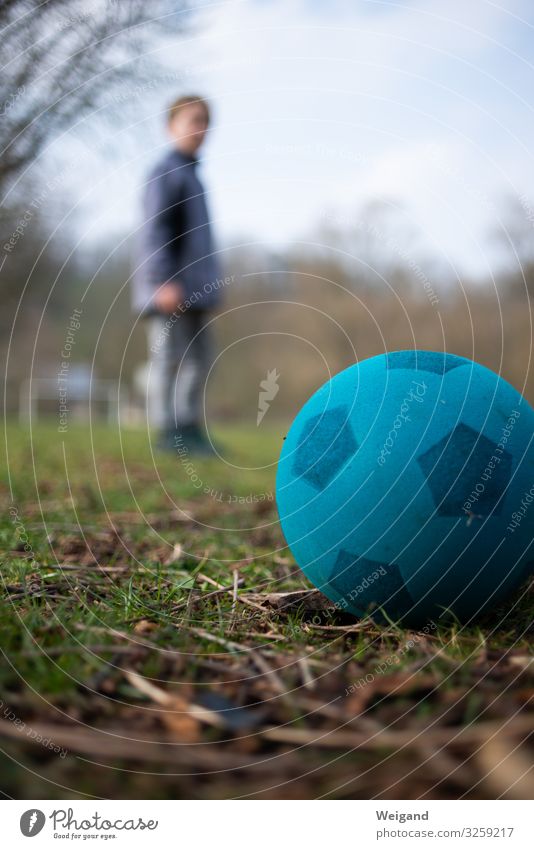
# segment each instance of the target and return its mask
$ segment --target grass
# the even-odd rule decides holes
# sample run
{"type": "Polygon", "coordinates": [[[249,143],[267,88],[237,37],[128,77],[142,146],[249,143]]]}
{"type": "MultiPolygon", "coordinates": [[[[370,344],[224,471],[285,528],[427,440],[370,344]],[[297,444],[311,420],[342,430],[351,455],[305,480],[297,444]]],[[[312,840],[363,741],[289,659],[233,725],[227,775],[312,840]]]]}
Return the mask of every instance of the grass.
{"type": "Polygon", "coordinates": [[[534,692],[531,650],[533,592],[524,586],[510,614],[503,610],[471,628],[450,625],[419,635],[392,625],[384,628],[325,611],[325,598],[312,590],[284,546],[273,498],[276,460],[285,431],[282,425],[254,431],[227,425],[216,430],[226,461],[197,460],[188,468],[180,457],[152,454],[145,433],[73,426],[62,435],[53,424],[40,424],[30,432],[8,425],[0,539],[3,550],[1,628],[4,663],[0,666],[2,793],[14,798],[460,798],[532,798],[530,736],[534,692]]]}

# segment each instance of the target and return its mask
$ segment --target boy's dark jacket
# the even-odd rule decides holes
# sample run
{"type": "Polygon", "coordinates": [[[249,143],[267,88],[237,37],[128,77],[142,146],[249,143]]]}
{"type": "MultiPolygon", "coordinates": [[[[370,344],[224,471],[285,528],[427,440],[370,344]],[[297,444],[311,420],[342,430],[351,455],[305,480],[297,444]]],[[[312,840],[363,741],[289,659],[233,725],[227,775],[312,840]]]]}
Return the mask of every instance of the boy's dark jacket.
{"type": "Polygon", "coordinates": [[[154,292],[163,283],[176,280],[184,287],[186,300],[191,299],[190,309],[210,309],[219,302],[220,296],[216,281],[220,276],[219,264],[213,246],[209,216],[203,187],[196,173],[197,160],[173,148],[157,165],[149,175],[145,188],[143,203],[144,220],[138,238],[133,279],[133,304],[135,310],[148,315],[157,313],[153,301],[154,292]]]}

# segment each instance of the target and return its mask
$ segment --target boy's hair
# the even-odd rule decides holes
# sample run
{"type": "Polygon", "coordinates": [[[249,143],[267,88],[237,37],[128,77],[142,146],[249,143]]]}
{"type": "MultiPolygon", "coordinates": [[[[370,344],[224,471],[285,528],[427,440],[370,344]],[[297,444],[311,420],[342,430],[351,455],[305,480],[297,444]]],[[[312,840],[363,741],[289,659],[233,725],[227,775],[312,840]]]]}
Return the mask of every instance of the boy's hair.
{"type": "Polygon", "coordinates": [[[184,95],[172,102],[168,108],[167,119],[169,124],[179,112],[183,108],[189,105],[198,104],[202,106],[205,111],[208,124],[210,120],[210,108],[208,102],[203,97],[196,95],[184,95]]]}

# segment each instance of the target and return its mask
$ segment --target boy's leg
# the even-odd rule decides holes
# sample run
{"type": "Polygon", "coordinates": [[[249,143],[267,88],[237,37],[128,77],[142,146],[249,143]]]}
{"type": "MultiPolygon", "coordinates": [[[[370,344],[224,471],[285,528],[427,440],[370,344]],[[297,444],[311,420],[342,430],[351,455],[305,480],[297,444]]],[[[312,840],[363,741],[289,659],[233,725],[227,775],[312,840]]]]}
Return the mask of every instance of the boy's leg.
{"type": "MultiPolygon", "coordinates": [[[[184,374],[185,394],[180,420],[184,423],[192,424],[202,430],[205,415],[204,410],[206,385],[210,368],[213,362],[214,352],[212,329],[209,323],[209,313],[202,311],[191,312],[191,344],[187,355],[184,359],[186,368],[184,374]],[[184,411],[187,416],[184,420],[184,411]]],[[[177,413],[181,404],[177,403],[177,413]]]]}
{"type": "Polygon", "coordinates": [[[149,341],[151,360],[149,398],[151,423],[163,431],[163,440],[172,448],[174,434],[178,431],[186,436],[193,444],[194,448],[205,448],[208,443],[203,439],[201,425],[203,418],[203,403],[206,379],[212,361],[213,351],[211,328],[207,326],[208,317],[203,311],[189,311],[179,315],[174,322],[158,317],[150,320],[149,341]]]}
{"type": "Polygon", "coordinates": [[[147,319],[147,332],[150,364],[149,369],[147,393],[148,409],[148,418],[150,425],[158,430],[161,434],[170,433],[173,424],[171,399],[176,369],[174,363],[170,341],[170,328],[165,317],[158,316],[147,319]]]}

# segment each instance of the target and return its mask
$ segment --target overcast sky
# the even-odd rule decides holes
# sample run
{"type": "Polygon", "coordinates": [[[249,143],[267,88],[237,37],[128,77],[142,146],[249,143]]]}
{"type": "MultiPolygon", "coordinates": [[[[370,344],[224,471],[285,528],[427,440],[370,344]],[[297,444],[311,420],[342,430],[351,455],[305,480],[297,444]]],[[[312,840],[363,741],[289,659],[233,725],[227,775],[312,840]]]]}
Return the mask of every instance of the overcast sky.
{"type": "MultiPolygon", "coordinates": [[[[113,135],[116,154],[111,163],[101,156],[90,160],[90,183],[87,187],[87,168],[80,169],[87,195],[81,204],[82,224],[89,239],[108,232],[119,235],[135,226],[139,212],[139,189],[145,171],[165,149],[163,111],[169,99],[187,90],[200,91],[214,103],[214,125],[203,154],[202,170],[218,235],[222,244],[251,238],[276,247],[309,236],[330,213],[350,222],[364,203],[379,197],[403,208],[405,218],[422,231],[422,242],[460,270],[485,275],[494,257],[488,250],[487,233],[497,224],[506,194],[534,199],[533,143],[534,55],[534,7],[531,0],[415,0],[404,2],[365,0],[232,0],[205,5],[192,32],[159,48],[172,75],[167,84],[127,95],[137,105],[136,125],[113,135]]],[[[91,125],[89,117],[84,124],[84,140],[91,125]]]]}

